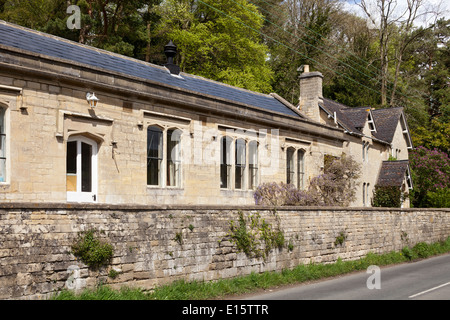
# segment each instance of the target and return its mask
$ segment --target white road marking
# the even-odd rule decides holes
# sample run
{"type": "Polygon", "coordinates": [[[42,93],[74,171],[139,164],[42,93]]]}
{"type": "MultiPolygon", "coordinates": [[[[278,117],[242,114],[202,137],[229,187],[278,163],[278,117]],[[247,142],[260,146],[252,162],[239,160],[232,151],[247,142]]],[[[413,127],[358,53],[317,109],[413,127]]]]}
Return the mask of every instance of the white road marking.
{"type": "Polygon", "coordinates": [[[429,292],[440,288],[450,284],[450,282],[448,282],[443,284],[432,288],[418,293],[413,295],[409,296],[409,298],[413,298],[418,296],[429,292]]]}

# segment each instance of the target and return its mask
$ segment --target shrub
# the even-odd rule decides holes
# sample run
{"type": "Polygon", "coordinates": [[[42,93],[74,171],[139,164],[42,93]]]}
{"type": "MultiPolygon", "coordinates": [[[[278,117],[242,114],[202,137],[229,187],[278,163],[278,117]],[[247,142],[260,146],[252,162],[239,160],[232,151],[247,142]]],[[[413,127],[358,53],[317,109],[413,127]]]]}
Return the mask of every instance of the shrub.
{"type": "Polygon", "coordinates": [[[428,191],[426,196],[429,207],[438,208],[450,208],[450,188],[446,188],[444,189],[437,189],[436,191],[432,192],[433,191],[428,191]]]}
{"type": "Polygon", "coordinates": [[[352,157],[342,153],[341,158],[328,157],[324,165],[324,174],[318,176],[312,179],[309,187],[308,192],[316,201],[319,205],[334,206],[348,206],[351,202],[355,200],[356,192],[356,181],[360,175],[360,166],[352,157]]]}
{"type": "Polygon", "coordinates": [[[273,182],[271,183],[264,183],[259,186],[254,193],[255,203],[261,205],[278,206],[291,205],[302,206],[311,205],[314,203],[314,199],[305,191],[297,189],[294,185],[290,184],[286,184],[282,182],[279,184],[273,182]]]}
{"type": "Polygon", "coordinates": [[[414,184],[414,189],[411,193],[412,197],[411,201],[414,207],[430,207],[441,206],[445,196],[449,192],[444,190],[450,188],[450,159],[447,153],[436,150],[430,150],[420,146],[411,151],[409,155],[411,168],[411,173],[414,184]]]}
{"type": "Polygon", "coordinates": [[[72,246],[72,253],[77,257],[90,268],[97,268],[103,265],[108,263],[112,257],[114,252],[112,245],[106,242],[99,239],[98,235],[98,231],[94,229],[90,229],[90,230],[78,233],[78,238],[72,246]]]}
{"type": "Polygon", "coordinates": [[[348,206],[351,202],[355,200],[356,190],[356,181],[359,177],[360,173],[360,165],[350,157],[343,153],[340,158],[332,157],[325,157],[324,164],[324,173],[312,179],[308,190],[300,190],[291,184],[286,184],[282,182],[278,184],[274,182],[261,184],[254,193],[255,204],[277,206],[291,205],[302,206],[317,206],[321,205],[332,206],[348,206]]]}
{"type": "Polygon", "coordinates": [[[395,186],[375,186],[373,193],[372,206],[375,207],[388,207],[397,208],[401,207],[402,199],[402,193],[399,187],[395,186]]]}

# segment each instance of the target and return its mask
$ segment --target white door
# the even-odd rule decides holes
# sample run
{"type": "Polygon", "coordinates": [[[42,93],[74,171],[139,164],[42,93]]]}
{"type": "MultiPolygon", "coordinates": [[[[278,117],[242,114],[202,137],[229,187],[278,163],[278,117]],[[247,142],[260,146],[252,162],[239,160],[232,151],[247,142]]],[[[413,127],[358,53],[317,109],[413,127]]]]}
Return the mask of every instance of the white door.
{"type": "Polygon", "coordinates": [[[97,202],[97,143],[94,141],[84,137],[79,136],[77,137],[69,138],[67,143],[66,164],[66,175],[67,197],[67,201],[72,202],[97,202]]]}

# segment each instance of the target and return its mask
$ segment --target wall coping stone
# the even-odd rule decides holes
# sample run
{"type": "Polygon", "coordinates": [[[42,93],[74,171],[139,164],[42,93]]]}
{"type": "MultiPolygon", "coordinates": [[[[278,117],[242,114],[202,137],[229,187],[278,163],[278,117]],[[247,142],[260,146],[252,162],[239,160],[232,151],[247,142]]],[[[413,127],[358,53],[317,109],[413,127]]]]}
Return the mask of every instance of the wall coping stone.
{"type": "Polygon", "coordinates": [[[6,203],[0,203],[0,210],[5,209],[15,209],[66,210],[96,210],[109,211],[118,210],[141,211],[162,211],[185,210],[237,210],[250,211],[255,210],[264,211],[276,209],[278,211],[368,211],[366,212],[375,211],[411,212],[418,211],[442,211],[450,213],[450,208],[398,208],[376,207],[352,207],[302,206],[285,206],[279,207],[255,205],[147,205],[125,204],[71,203],[39,202],[8,202],[6,203]]]}

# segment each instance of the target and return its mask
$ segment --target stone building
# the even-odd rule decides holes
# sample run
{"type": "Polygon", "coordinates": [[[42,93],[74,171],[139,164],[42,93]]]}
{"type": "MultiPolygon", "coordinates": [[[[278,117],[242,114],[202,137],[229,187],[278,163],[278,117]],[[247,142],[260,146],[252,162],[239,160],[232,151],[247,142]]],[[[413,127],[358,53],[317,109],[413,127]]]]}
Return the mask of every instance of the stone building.
{"type": "MultiPolygon", "coordinates": [[[[89,202],[109,204],[254,204],[253,191],[261,182],[290,182],[300,188],[307,188],[309,179],[322,173],[325,155],[339,157],[345,151],[363,164],[363,175],[354,206],[370,206],[373,186],[393,167],[385,164],[392,156],[400,160],[407,160],[411,141],[402,108],[375,110],[369,108],[349,108],[322,97],[322,74],[305,69],[300,78],[300,105],[295,107],[276,94],[260,94],[184,73],[173,63],[174,46],[170,42],[166,49],[168,63],[164,66],[158,66],[0,21],[0,129],[1,139],[0,162],[0,202],[89,202]]],[[[411,187],[407,161],[405,170],[393,173],[405,188],[411,187]]]]}

